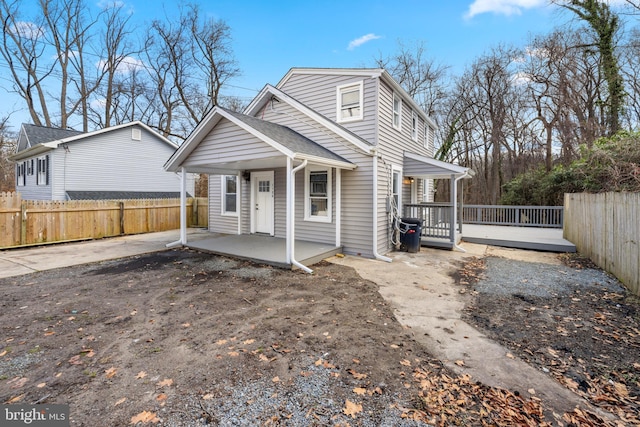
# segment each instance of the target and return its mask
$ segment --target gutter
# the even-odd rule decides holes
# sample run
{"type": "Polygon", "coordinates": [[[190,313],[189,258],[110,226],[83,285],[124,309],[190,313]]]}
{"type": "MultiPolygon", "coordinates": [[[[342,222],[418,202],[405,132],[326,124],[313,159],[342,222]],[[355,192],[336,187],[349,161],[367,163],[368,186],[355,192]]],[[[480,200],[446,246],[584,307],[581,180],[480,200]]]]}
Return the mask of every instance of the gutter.
{"type": "Polygon", "coordinates": [[[371,149],[371,154],[373,154],[373,222],[372,231],[373,241],[373,254],[376,259],[381,260],[387,262],[392,262],[391,258],[384,256],[378,253],[377,246],[377,233],[378,213],[377,198],[378,176],[378,157],[377,153],[375,149],[371,149]]]}
{"type": "MultiPolygon", "coordinates": [[[[291,264],[303,270],[308,273],[312,274],[313,270],[299,262],[295,258],[295,176],[297,172],[307,166],[308,161],[305,159],[301,164],[291,170],[288,180],[290,181],[288,198],[291,205],[287,209],[289,218],[288,223],[287,236],[290,236],[290,240],[288,250],[291,264]]],[[[288,158],[288,163],[292,164],[292,159],[288,158]]]]}

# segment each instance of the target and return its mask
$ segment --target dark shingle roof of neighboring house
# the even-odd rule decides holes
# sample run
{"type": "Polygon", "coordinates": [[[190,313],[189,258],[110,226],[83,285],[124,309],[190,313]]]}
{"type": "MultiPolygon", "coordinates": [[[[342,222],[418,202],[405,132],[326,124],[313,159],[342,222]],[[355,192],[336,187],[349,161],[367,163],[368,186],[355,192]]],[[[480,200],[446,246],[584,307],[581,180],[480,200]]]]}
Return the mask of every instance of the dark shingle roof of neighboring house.
{"type": "Polygon", "coordinates": [[[35,146],[35,145],[47,142],[54,141],[82,134],[82,132],[73,130],[39,126],[30,124],[22,124],[23,127],[29,142],[30,146],[35,146]]]}
{"type": "Polygon", "coordinates": [[[335,153],[304,136],[287,127],[229,110],[225,109],[223,110],[235,117],[254,129],[284,146],[294,152],[343,162],[352,163],[335,153]]]}
{"type": "MultiPolygon", "coordinates": [[[[180,197],[180,192],[148,192],[142,191],[138,192],[134,191],[66,191],[68,200],[111,200],[144,199],[172,199],[180,197]]],[[[188,193],[186,197],[191,197],[188,193]]]]}

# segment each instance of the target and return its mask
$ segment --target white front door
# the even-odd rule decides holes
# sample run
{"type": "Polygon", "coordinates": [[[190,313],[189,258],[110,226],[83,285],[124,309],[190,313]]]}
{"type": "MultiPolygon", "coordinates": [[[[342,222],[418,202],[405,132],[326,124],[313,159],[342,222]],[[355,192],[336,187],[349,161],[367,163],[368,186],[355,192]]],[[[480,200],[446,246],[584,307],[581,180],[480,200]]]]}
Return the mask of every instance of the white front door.
{"type": "Polygon", "coordinates": [[[251,172],[252,199],[251,233],[265,233],[270,235],[274,235],[274,171],[264,171],[262,172],[251,172]]]}

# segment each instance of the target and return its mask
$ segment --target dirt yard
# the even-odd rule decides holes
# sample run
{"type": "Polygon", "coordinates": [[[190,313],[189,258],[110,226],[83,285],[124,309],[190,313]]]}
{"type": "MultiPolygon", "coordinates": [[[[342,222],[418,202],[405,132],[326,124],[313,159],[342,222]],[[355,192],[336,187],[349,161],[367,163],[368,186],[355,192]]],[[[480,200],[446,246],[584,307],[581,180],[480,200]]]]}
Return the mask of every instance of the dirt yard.
{"type": "MultiPolygon", "coordinates": [[[[551,419],[544,413],[544,403],[536,399],[526,400],[506,390],[492,389],[451,373],[425,351],[399,323],[373,283],[360,278],[353,269],[324,262],[316,266],[314,275],[277,269],[182,249],[1,279],[0,401],[4,403],[69,403],[72,426],[160,425],[173,426],[216,425],[364,426],[469,425],[621,425],[638,421],[638,301],[623,295],[591,293],[573,296],[567,306],[560,298],[548,301],[513,299],[498,302],[525,305],[527,319],[522,318],[524,310],[503,310],[489,304],[479,293],[472,312],[478,326],[495,331],[495,338],[512,348],[515,355],[548,370],[566,384],[618,416],[610,422],[580,410],[551,419]],[[567,341],[574,329],[589,330],[589,334],[567,341]],[[526,328],[537,314],[545,328],[526,328]]],[[[460,280],[470,287],[483,270],[481,261],[461,267],[460,280]]]]}

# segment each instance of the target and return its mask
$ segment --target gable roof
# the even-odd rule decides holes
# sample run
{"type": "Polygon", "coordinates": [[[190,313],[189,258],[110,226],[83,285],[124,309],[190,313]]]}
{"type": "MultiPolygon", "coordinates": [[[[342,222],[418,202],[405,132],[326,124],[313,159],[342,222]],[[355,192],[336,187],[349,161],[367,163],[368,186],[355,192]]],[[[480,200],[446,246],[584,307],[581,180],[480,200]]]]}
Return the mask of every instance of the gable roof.
{"type": "Polygon", "coordinates": [[[366,140],[358,136],[341,125],[331,120],[300,102],[291,97],[279,89],[267,84],[251,103],[245,110],[245,114],[254,115],[268,103],[273,96],[282,101],[286,102],[294,108],[325,127],[337,134],[352,144],[354,148],[362,151],[367,154],[371,154],[374,147],[366,140]]]}
{"type": "Polygon", "coordinates": [[[31,128],[32,125],[23,125],[23,129],[27,129],[27,132],[31,131],[31,135],[35,135],[37,139],[44,139],[35,145],[32,143],[30,147],[18,151],[8,159],[15,161],[42,154],[56,148],[62,144],[72,143],[88,139],[97,135],[110,132],[129,127],[138,126],[155,136],[162,142],[177,150],[178,146],[174,143],[156,132],[148,126],[139,121],[135,121],[105,128],[86,133],[75,131],[53,128],[46,128],[35,126],[36,129],[31,128]],[[44,140],[54,135],[57,139],[44,140]]]}
{"type": "Polygon", "coordinates": [[[24,146],[18,145],[18,151],[24,150],[39,144],[43,143],[71,137],[81,134],[82,132],[70,129],[64,129],[40,126],[31,124],[22,124],[20,138],[25,137],[25,142],[24,146]]]}
{"type": "Polygon", "coordinates": [[[406,176],[422,176],[427,178],[442,179],[448,179],[452,176],[470,178],[476,174],[472,169],[448,163],[409,152],[405,151],[403,163],[403,174],[406,176]]]}
{"type": "Polygon", "coordinates": [[[383,68],[313,68],[293,67],[287,73],[278,83],[276,86],[279,90],[293,76],[297,74],[325,75],[348,76],[357,76],[365,78],[379,78],[392,87],[394,91],[401,93],[404,99],[409,102],[413,110],[417,113],[433,128],[438,129],[437,125],[405,89],[383,68]]]}
{"type": "Polygon", "coordinates": [[[318,163],[328,164],[347,169],[354,169],[356,165],[304,136],[294,131],[290,128],[216,106],[201,122],[182,145],[167,162],[164,167],[166,171],[177,171],[182,164],[223,117],[277,150],[285,156],[295,159],[307,160],[318,163]]]}

